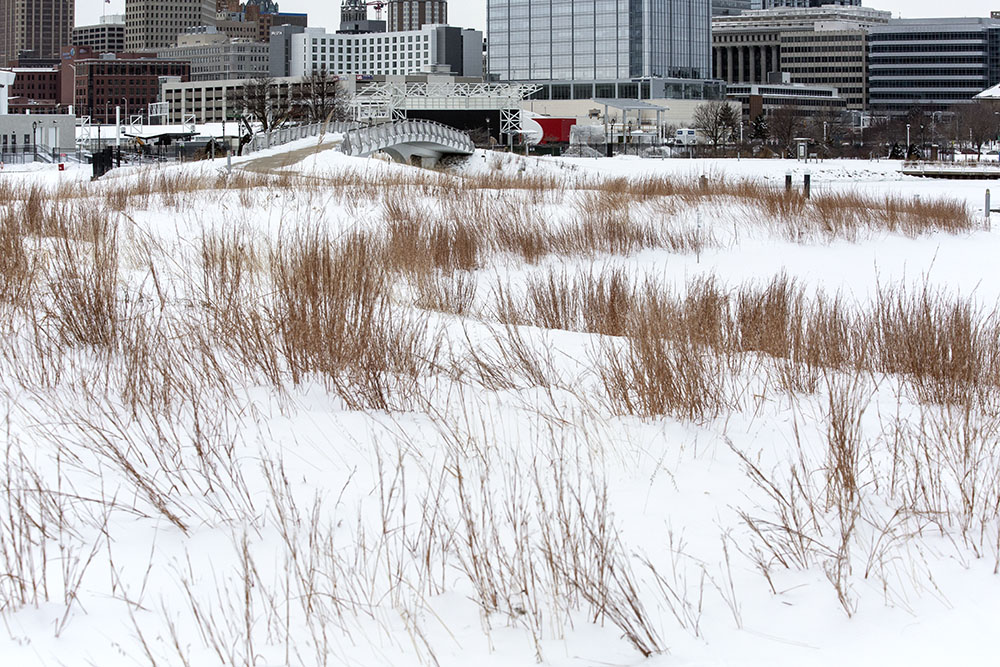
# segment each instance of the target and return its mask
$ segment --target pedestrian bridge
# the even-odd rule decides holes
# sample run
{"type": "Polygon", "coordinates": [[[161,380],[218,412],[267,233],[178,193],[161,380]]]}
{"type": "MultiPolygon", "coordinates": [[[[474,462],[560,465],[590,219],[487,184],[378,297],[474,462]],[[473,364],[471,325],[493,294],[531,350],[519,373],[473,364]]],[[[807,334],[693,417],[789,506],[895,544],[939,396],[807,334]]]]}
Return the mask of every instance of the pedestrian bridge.
{"type": "Polygon", "coordinates": [[[423,120],[407,120],[351,130],[345,133],[342,148],[343,153],[353,156],[366,157],[378,152],[384,152],[398,162],[429,167],[434,166],[444,155],[471,155],[476,148],[466,133],[436,122],[423,120]]]}

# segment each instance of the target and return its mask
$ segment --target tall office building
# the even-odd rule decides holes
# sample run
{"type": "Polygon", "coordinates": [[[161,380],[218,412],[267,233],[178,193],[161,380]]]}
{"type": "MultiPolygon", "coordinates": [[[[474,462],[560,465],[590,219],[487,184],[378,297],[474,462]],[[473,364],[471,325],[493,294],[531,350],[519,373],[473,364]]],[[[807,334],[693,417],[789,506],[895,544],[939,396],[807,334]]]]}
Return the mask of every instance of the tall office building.
{"type": "Polygon", "coordinates": [[[569,0],[488,0],[488,55],[490,76],[501,81],[534,82],[543,85],[542,99],[588,99],[592,97],[650,98],[700,96],[704,90],[689,89],[684,81],[711,78],[711,0],[569,0]]]}
{"type": "Polygon", "coordinates": [[[71,42],[73,27],[75,23],[75,0],[0,0],[0,66],[17,59],[23,53],[42,59],[58,59],[61,47],[71,42]]]}
{"type": "Polygon", "coordinates": [[[750,12],[737,16],[721,16],[713,18],[714,75],[730,84],[767,84],[773,72],[787,73],[790,83],[837,88],[850,110],[864,110],[867,106],[867,30],[887,23],[891,17],[890,12],[861,7],[824,6],[817,8],[783,8],[750,12]]]}
{"type": "Polygon", "coordinates": [[[98,24],[74,27],[72,34],[72,46],[88,46],[101,53],[119,53],[125,51],[125,19],[123,15],[108,15],[102,17],[98,24]]]}
{"type": "Polygon", "coordinates": [[[324,70],[332,74],[345,77],[439,73],[448,73],[465,77],[481,77],[483,73],[482,49],[483,35],[481,31],[438,25],[428,25],[416,31],[359,34],[345,33],[329,33],[321,28],[307,28],[303,33],[290,35],[291,57],[289,71],[291,76],[301,76],[324,70]]]}
{"type": "Polygon", "coordinates": [[[737,15],[745,11],[756,9],[761,9],[761,0],[712,0],[712,16],[726,16],[737,15]]]}
{"type": "Polygon", "coordinates": [[[957,105],[971,102],[978,93],[1000,82],[1000,20],[983,18],[934,18],[930,19],[897,19],[871,29],[868,36],[869,50],[868,58],[870,107],[873,112],[890,115],[904,115],[915,108],[934,111],[946,111],[957,105]]]}
{"type": "Polygon", "coordinates": [[[189,81],[198,81],[260,78],[269,74],[270,44],[230,38],[216,28],[199,28],[197,32],[178,35],[178,46],[159,50],[157,56],[164,59],[190,62],[189,81]]]}
{"type": "Polygon", "coordinates": [[[199,26],[211,26],[216,24],[217,4],[216,0],[125,0],[126,37],[126,50],[130,52],[152,51],[177,45],[177,36],[191,28],[199,26]]]}
{"type": "Polygon", "coordinates": [[[840,6],[862,6],[861,0],[763,0],[763,9],[770,9],[783,7],[804,8],[813,8],[831,5],[840,6]]]}
{"type": "Polygon", "coordinates": [[[292,54],[291,49],[291,36],[297,34],[302,34],[307,28],[293,25],[282,25],[271,28],[269,39],[269,76],[280,78],[291,76],[290,67],[292,54]]]}
{"type": "Polygon", "coordinates": [[[391,0],[388,4],[388,31],[401,31],[420,30],[424,25],[433,24],[447,24],[447,0],[391,0]]]}

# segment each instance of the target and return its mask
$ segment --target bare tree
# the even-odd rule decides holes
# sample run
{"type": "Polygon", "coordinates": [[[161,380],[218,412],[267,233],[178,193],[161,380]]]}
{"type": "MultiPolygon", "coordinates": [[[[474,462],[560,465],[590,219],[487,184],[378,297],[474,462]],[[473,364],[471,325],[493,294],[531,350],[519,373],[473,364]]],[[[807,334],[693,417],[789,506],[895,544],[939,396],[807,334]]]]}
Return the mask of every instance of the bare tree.
{"type": "Polygon", "coordinates": [[[265,76],[245,81],[242,88],[234,89],[230,99],[231,108],[239,110],[243,116],[260,126],[262,132],[267,132],[279,128],[290,120],[293,110],[292,105],[280,93],[279,87],[273,77],[265,76]]]}
{"type": "Polygon", "coordinates": [[[975,148],[981,158],[983,145],[997,139],[1000,124],[994,105],[982,101],[978,101],[971,104],[963,105],[957,108],[956,120],[961,128],[962,135],[959,140],[964,141],[967,133],[970,145],[975,148]]]}
{"type": "Polygon", "coordinates": [[[772,139],[786,152],[791,150],[795,138],[802,132],[802,122],[795,108],[787,106],[777,108],[771,113],[768,124],[772,139]]]}
{"type": "Polygon", "coordinates": [[[340,122],[348,120],[350,114],[349,105],[350,101],[347,89],[340,83],[339,78],[324,68],[316,70],[303,78],[299,91],[297,102],[299,108],[299,112],[306,121],[313,123],[331,121],[340,122]]]}
{"type": "Polygon", "coordinates": [[[873,146],[873,153],[876,152],[883,154],[879,149],[883,149],[891,143],[894,133],[894,129],[891,121],[886,116],[877,116],[872,118],[867,128],[864,132],[864,141],[873,146]]]}
{"type": "Polygon", "coordinates": [[[728,101],[710,101],[697,106],[692,117],[696,128],[702,131],[705,137],[711,144],[714,151],[720,145],[730,140],[738,126],[739,118],[728,101]]]}

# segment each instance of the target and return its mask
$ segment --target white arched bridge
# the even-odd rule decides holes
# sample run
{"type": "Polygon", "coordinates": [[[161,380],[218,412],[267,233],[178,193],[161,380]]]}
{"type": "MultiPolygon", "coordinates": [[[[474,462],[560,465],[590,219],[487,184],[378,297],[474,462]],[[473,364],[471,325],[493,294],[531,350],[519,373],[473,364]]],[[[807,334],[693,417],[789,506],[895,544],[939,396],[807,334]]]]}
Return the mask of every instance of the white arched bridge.
{"type": "Polygon", "coordinates": [[[436,122],[423,120],[406,120],[350,130],[345,134],[342,146],[343,153],[353,156],[366,157],[378,152],[384,152],[398,162],[419,164],[426,167],[432,166],[445,155],[470,155],[475,151],[475,146],[467,134],[456,129],[436,122]]]}

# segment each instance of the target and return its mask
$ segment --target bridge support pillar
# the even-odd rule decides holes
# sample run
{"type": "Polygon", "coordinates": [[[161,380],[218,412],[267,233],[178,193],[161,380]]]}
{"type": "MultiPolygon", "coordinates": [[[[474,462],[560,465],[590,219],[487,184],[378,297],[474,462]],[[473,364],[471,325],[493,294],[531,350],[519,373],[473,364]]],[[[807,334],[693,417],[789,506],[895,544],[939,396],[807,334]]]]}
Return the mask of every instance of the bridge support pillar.
{"type": "Polygon", "coordinates": [[[442,156],[439,152],[426,149],[414,146],[399,145],[384,150],[395,162],[425,168],[431,168],[435,167],[442,156]]]}

